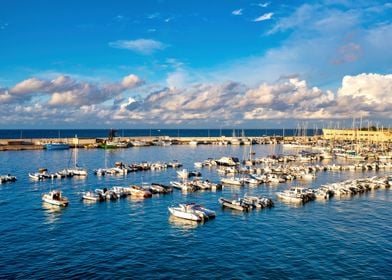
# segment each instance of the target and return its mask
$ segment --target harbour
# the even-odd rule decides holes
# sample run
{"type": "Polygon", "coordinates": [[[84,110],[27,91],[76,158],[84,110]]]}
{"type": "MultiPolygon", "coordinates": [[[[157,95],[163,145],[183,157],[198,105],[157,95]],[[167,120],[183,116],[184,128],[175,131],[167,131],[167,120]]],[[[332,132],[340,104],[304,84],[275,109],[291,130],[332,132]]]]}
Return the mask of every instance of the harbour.
{"type": "MultiPolygon", "coordinates": [[[[207,158],[220,159],[224,157],[246,158],[249,154],[249,145],[172,145],[122,149],[90,149],[78,148],[78,164],[88,170],[88,176],[61,179],[31,180],[26,174],[41,167],[46,167],[50,170],[60,170],[73,163],[74,149],[51,151],[40,150],[6,151],[1,152],[1,174],[11,173],[17,177],[17,181],[0,185],[0,213],[4,222],[0,228],[3,237],[0,244],[5,250],[0,257],[5,266],[1,274],[12,278],[56,276],[61,268],[61,276],[76,277],[82,274],[91,278],[115,274],[122,277],[140,278],[133,272],[136,267],[144,277],[159,278],[176,278],[180,274],[190,273],[202,279],[220,276],[238,278],[257,277],[262,270],[266,278],[300,278],[347,277],[354,274],[357,278],[363,278],[370,273],[376,277],[385,275],[390,254],[387,249],[391,242],[389,237],[390,225],[388,221],[392,197],[389,189],[379,189],[351,195],[335,196],[330,199],[311,201],[303,205],[293,204],[277,198],[276,193],[297,186],[316,189],[321,186],[355,179],[388,176],[392,172],[387,168],[352,169],[342,167],[359,164],[349,159],[339,158],[307,162],[305,166],[340,166],[339,170],[320,170],[312,180],[295,179],[276,184],[264,183],[255,186],[246,184],[242,187],[226,185],[221,189],[184,192],[175,189],[169,194],[153,194],[151,198],[143,199],[131,195],[124,198],[102,202],[89,202],[81,199],[83,193],[105,188],[110,189],[116,186],[144,185],[154,183],[169,185],[171,180],[179,180],[177,172],[183,169],[199,171],[204,178],[216,184],[225,176],[216,171],[222,167],[195,167],[195,162],[204,162],[207,158]],[[97,176],[93,174],[93,170],[106,165],[114,166],[116,162],[131,163],[179,162],[183,165],[176,168],[152,169],[120,175],[97,176]],[[174,217],[168,212],[169,207],[195,202],[215,212],[217,217],[204,222],[197,222],[174,217]],[[219,203],[219,198],[223,197],[231,201],[245,196],[271,198],[275,204],[273,208],[259,208],[245,212],[224,208],[219,203]],[[40,199],[43,194],[55,189],[60,190],[69,201],[69,205],[64,208],[49,205],[40,199]],[[33,254],[37,256],[33,262],[26,262],[33,254]],[[77,251],[80,257],[76,259],[71,258],[77,251]],[[372,266],[360,265],[371,262],[372,266]]],[[[254,159],[273,159],[272,155],[293,155],[301,149],[285,148],[283,144],[252,145],[254,159]]],[[[292,166],[302,166],[304,162],[294,161],[292,166]]]]}

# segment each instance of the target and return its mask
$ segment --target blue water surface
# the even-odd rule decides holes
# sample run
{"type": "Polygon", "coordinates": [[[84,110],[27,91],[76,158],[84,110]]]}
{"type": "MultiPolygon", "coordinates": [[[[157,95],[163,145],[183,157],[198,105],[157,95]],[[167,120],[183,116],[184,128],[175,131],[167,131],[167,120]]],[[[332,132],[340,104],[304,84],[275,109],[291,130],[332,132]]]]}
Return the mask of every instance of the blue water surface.
{"type": "MultiPolygon", "coordinates": [[[[86,179],[77,178],[39,182],[30,181],[27,174],[43,166],[52,171],[60,170],[73,162],[74,151],[5,151],[0,153],[0,174],[11,173],[19,178],[17,182],[0,185],[0,278],[35,279],[81,278],[96,279],[130,278],[135,279],[308,279],[388,279],[392,275],[391,206],[391,190],[380,190],[344,199],[334,198],[325,202],[316,201],[297,207],[276,200],[275,193],[294,184],[315,187],[325,183],[342,181],[346,179],[389,174],[385,172],[321,172],[314,181],[255,187],[226,187],[223,191],[183,194],[175,189],[172,194],[157,196],[147,200],[122,199],[116,202],[86,203],[80,200],[80,192],[97,188],[153,182],[168,183],[176,178],[176,170],[138,172],[122,176],[95,177],[91,170],[120,161],[131,163],[145,161],[170,161],[175,159],[181,161],[185,168],[193,170],[193,162],[228,155],[242,158],[250,151],[248,146],[213,146],[193,146],[147,147],[112,150],[78,150],[78,163],[91,171],[86,179]],[[235,197],[244,193],[269,196],[276,202],[273,209],[242,213],[220,208],[218,197],[235,197]],[[218,212],[216,219],[200,224],[171,218],[166,207],[179,203],[192,201],[200,203],[218,212]],[[51,189],[61,189],[70,200],[70,205],[63,209],[48,206],[42,203],[41,194],[51,189]]],[[[285,152],[280,145],[255,145],[256,156],[285,152]]],[[[219,177],[214,168],[201,170],[204,178],[219,182],[219,177]]]]}

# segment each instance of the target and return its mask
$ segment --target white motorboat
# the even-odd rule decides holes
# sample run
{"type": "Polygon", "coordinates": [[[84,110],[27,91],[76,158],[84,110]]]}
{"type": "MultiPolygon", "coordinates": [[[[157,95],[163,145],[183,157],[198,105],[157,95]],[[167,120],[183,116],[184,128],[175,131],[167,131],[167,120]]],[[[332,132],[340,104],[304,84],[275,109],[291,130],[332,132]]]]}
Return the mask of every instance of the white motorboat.
{"type": "Polygon", "coordinates": [[[187,181],[184,182],[172,181],[171,180],[170,185],[174,188],[179,189],[185,192],[195,191],[198,188],[195,185],[187,181]]]}
{"type": "Polygon", "coordinates": [[[288,190],[285,190],[281,192],[276,192],[277,197],[283,200],[294,203],[305,203],[312,200],[316,199],[315,195],[312,190],[300,187],[293,187],[288,190]]]}
{"type": "Polygon", "coordinates": [[[104,200],[103,196],[99,193],[94,192],[90,191],[89,191],[82,193],[82,198],[83,200],[92,201],[99,202],[97,201],[102,201],[104,200]]]}
{"type": "Polygon", "coordinates": [[[63,197],[61,192],[54,190],[56,191],[51,191],[47,193],[46,193],[42,196],[42,200],[47,203],[58,206],[62,206],[63,207],[68,206],[69,202],[69,200],[65,197],[63,197]]]}
{"type": "Polygon", "coordinates": [[[211,218],[215,217],[215,212],[211,210],[205,208],[201,206],[194,203],[190,203],[188,204],[181,204],[180,203],[178,207],[168,207],[170,213],[174,216],[179,218],[188,219],[186,220],[200,221],[211,218]]]}
{"type": "Polygon", "coordinates": [[[74,176],[81,176],[81,177],[89,175],[88,174],[88,173],[86,169],[78,167],[74,167],[76,168],[67,169],[68,173],[70,173],[74,176]]]}
{"type": "Polygon", "coordinates": [[[244,185],[244,181],[240,178],[234,177],[230,177],[232,178],[222,178],[221,181],[223,185],[242,186],[244,185]]]}
{"type": "Polygon", "coordinates": [[[219,203],[224,207],[230,208],[235,210],[244,211],[248,211],[252,208],[250,204],[244,203],[243,199],[230,200],[222,197],[218,199],[219,203]]]}

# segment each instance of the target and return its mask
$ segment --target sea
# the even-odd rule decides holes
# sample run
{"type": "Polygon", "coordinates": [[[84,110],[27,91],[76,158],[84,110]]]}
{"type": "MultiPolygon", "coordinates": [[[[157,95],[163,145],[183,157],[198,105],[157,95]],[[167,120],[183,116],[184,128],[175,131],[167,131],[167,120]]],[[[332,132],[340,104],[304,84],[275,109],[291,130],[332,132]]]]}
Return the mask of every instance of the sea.
{"type": "MultiPolygon", "coordinates": [[[[112,165],[119,160],[124,163],[180,161],[187,170],[194,170],[194,162],[225,156],[234,156],[241,159],[249,155],[249,146],[174,145],[165,147],[137,147],[113,150],[92,149],[64,150],[0,151],[0,174],[10,173],[19,179],[13,183],[0,184],[0,279],[230,279],[391,279],[392,271],[392,224],[391,220],[392,200],[392,190],[379,190],[346,198],[333,198],[327,201],[315,201],[302,205],[291,205],[276,199],[276,192],[298,185],[314,188],[327,183],[338,182],[349,179],[388,175],[385,171],[366,171],[318,172],[315,180],[249,187],[226,187],[221,191],[202,191],[186,194],[176,190],[167,195],[155,195],[150,199],[136,200],[131,197],[109,202],[87,203],[81,200],[81,192],[100,188],[136,184],[140,185],[156,182],[166,184],[177,179],[176,170],[148,171],[132,173],[124,176],[94,176],[93,169],[112,165]],[[269,196],[276,203],[274,208],[243,213],[222,208],[218,202],[219,197],[236,198],[245,194],[269,196]],[[201,224],[171,217],[167,207],[187,202],[196,202],[217,212],[216,218],[201,224]],[[76,155],[78,164],[89,169],[89,175],[85,178],[58,179],[36,182],[29,179],[28,173],[43,167],[53,172],[71,165],[76,155]],[[49,207],[41,201],[42,194],[54,189],[60,189],[71,202],[67,208],[49,207]]],[[[257,157],[279,154],[295,154],[296,150],[287,150],[282,145],[253,145],[257,157]]],[[[220,177],[214,168],[201,168],[203,179],[219,182],[220,177]]]]}
{"type": "Polygon", "coordinates": [[[306,136],[321,135],[323,130],[319,129],[245,129],[240,129],[234,128],[236,129],[59,129],[0,129],[0,139],[23,139],[46,138],[70,138],[74,137],[83,138],[99,138],[108,137],[111,131],[114,131],[115,135],[121,137],[131,137],[148,136],[161,137],[165,136],[174,137],[217,137],[221,136],[232,137],[249,137],[272,136],[306,136]]]}

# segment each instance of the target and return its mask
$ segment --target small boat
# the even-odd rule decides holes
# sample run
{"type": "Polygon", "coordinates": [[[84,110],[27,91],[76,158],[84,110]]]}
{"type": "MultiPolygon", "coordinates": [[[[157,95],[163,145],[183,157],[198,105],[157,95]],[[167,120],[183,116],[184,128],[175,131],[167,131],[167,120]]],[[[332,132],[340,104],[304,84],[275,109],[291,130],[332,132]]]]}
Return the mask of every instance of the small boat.
{"type": "Polygon", "coordinates": [[[214,218],[216,215],[214,211],[210,210],[199,205],[194,203],[188,203],[186,204],[181,204],[180,203],[178,207],[171,206],[173,207],[168,207],[169,211],[172,215],[176,217],[194,221],[201,221],[207,219],[214,218]]]}
{"type": "Polygon", "coordinates": [[[244,185],[244,181],[242,179],[235,177],[231,177],[233,178],[222,178],[221,181],[223,185],[242,186],[244,185]]]}
{"type": "Polygon", "coordinates": [[[69,149],[70,147],[70,145],[66,143],[60,142],[56,142],[54,143],[50,143],[44,144],[44,148],[47,150],[62,150],[69,149]]]}
{"type": "Polygon", "coordinates": [[[99,202],[97,201],[103,201],[104,199],[102,195],[102,194],[90,191],[86,192],[85,191],[82,195],[82,199],[84,200],[91,201],[99,202]]]}
{"type": "Polygon", "coordinates": [[[104,199],[109,200],[117,200],[119,197],[115,192],[106,188],[102,189],[96,189],[95,192],[103,197],[104,199]]]}
{"type": "Polygon", "coordinates": [[[106,173],[106,169],[102,168],[99,168],[94,170],[94,174],[98,176],[104,176],[106,173]]]}
{"type": "Polygon", "coordinates": [[[274,205],[273,201],[270,198],[264,197],[251,196],[245,195],[243,199],[244,203],[252,205],[255,208],[272,208],[274,205]]]}
{"type": "Polygon", "coordinates": [[[0,184],[2,183],[11,182],[15,182],[17,180],[16,176],[13,176],[9,174],[5,175],[1,175],[0,178],[0,184]]]}
{"type": "Polygon", "coordinates": [[[171,186],[167,186],[162,184],[156,183],[152,183],[150,186],[150,191],[154,194],[165,194],[169,193],[173,191],[173,188],[171,186]]]}
{"type": "Polygon", "coordinates": [[[50,192],[45,194],[42,196],[42,200],[47,203],[58,206],[62,206],[63,207],[68,206],[69,202],[67,198],[62,196],[62,193],[59,191],[50,191],[50,192]]]}
{"type": "Polygon", "coordinates": [[[316,197],[313,191],[312,190],[300,187],[293,187],[288,190],[285,190],[281,192],[276,193],[277,197],[283,200],[294,203],[305,203],[309,201],[314,200],[316,197]]]}
{"type": "Polygon", "coordinates": [[[115,186],[110,189],[110,190],[114,192],[119,198],[125,197],[131,194],[131,193],[127,188],[116,186],[115,186]]]}
{"type": "Polygon", "coordinates": [[[248,204],[244,203],[242,199],[232,200],[226,199],[222,197],[218,199],[219,203],[224,207],[230,208],[235,210],[244,211],[249,211],[250,208],[251,210],[251,206],[248,204]]]}
{"type": "Polygon", "coordinates": [[[204,219],[209,218],[207,219],[215,218],[216,216],[216,212],[212,210],[206,208],[198,204],[192,203],[186,205],[189,205],[187,206],[193,205],[192,207],[196,212],[201,214],[202,216],[203,214],[204,219]]]}
{"type": "Polygon", "coordinates": [[[201,173],[197,171],[193,171],[189,172],[187,169],[184,169],[180,171],[177,171],[177,176],[182,179],[186,179],[192,177],[200,177],[201,175],[201,173]]]}
{"type": "Polygon", "coordinates": [[[74,167],[76,168],[68,169],[67,172],[72,174],[74,176],[79,176],[83,177],[88,175],[87,169],[82,168],[78,167],[74,167]]]}
{"type": "Polygon", "coordinates": [[[179,189],[185,192],[192,192],[197,190],[197,188],[193,183],[186,181],[185,182],[171,181],[170,183],[173,188],[179,189]]]}
{"type": "Polygon", "coordinates": [[[148,198],[152,197],[152,193],[149,191],[140,186],[132,185],[130,188],[131,196],[139,198],[148,198]]]}

